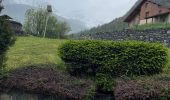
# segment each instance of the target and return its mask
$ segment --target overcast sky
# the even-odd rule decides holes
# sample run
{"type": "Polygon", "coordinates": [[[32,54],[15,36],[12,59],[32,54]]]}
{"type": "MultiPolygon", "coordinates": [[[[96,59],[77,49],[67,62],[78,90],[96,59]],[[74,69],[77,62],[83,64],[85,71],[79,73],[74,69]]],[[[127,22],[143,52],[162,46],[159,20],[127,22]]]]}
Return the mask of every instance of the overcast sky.
{"type": "Polygon", "coordinates": [[[97,25],[106,23],[111,21],[115,18],[122,16],[130,9],[137,0],[12,0],[18,3],[20,3],[32,5],[36,6],[37,5],[41,5],[50,4],[54,7],[53,12],[69,18],[74,18],[84,22],[88,27],[97,26],[97,25]]]}

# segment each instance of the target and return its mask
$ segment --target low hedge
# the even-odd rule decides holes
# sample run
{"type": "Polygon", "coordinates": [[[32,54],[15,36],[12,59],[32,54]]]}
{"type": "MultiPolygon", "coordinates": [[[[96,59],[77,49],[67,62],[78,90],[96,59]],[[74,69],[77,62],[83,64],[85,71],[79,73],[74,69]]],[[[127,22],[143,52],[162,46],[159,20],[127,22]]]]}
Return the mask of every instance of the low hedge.
{"type": "Polygon", "coordinates": [[[158,73],[162,71],[162,70],[166,65],[168,56],[167,53],[167,48],[159,43],[153,43],[134,41],[117,42],[109,41],[99,41],[85,40],[81,41],[69,41],[64,43],[59,49],[62,60],[65,61],[67,70],[71,75],[78,76],[84,75],[87,76],[95,76],[97,88],[103,91],[111,91],[113,86],[117,83],[113,80],[113,77],[123,76],[144,75],[150,75],[158,73]]]}
{"type": "Polygon", "coordinates": [[[73,75],[95,75],[99,73],[110,75],[113,77],[118,76],[127,75],[125,76],[138,75],[150,75],[155,74],[161,72],[164,67],[166,66],[168,54],[167,56],[167,48],[161,44],[159,43],[153,43],[137,41],[126,41],[122,42],[104,41],[103,41],[81,40],[79,41],[69,41],[65,43],[61,46],[59,50],[60,52],[60,56],[65,63],[66,63],[68,72],[73,75]]]}

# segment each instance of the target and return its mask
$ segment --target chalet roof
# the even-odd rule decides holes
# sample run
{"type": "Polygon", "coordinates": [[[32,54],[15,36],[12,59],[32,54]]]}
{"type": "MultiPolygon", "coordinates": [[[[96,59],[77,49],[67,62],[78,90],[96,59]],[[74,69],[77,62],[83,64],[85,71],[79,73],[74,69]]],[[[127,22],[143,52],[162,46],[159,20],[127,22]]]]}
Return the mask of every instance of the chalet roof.
{"type": "Polygon", "coordinates": [[[140,10],[140,7],[144,2],[149,1],[158,5],[165,7],[170,8],[170,0],[138,0],[133,7],[129,10],[125,16],[125,17],[124,21],[127,22],[131,17],[131,16],[135,15],[138,10],[139,8],[140,10]]]}
{"type": "Polygon", "coordinates": [[[165,7],[170,8],[170,0],[149,0],[152,2],[165,7]]]}
{"type": "Polygon", "coordinates": [[[21,23],[11,19],[8,21],[12,24],[18,25],[21,26],[23,25],[21,23]]]}
{"type": "Polygon", "coordinates": [[[0,15],[0,19],[1,18],[11,21],[9,22],[13,24],[17,24],[21,26],[23,25],[19,22],[11,18],[10,16],[6,15],[0,15]]]}
{"type": "Polygon", "coordinates": [[[12,19],[10,16],[6,15],[1,15],[0,18],[8,19],[12,19]]]}

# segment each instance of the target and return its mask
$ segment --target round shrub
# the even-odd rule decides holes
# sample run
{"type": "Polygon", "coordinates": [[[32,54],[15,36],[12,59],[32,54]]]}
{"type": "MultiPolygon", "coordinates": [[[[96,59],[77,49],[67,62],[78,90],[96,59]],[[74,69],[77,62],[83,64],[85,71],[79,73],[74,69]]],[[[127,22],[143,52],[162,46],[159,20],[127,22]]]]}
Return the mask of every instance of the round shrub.
{"type": "Polygon", "coordinates": [[[135,41],[114,42],[112,41],[98,41],[86,40],[82,40],[80,41],[69,41],[65,43],[60,47],[59,52],[60,50],[60,55],[62,59],[66,63],[68,72],[73,75],[94,75],[94,76],[98,73],[106,74],[112,76],[112,77],[126,75],[126,76],[139,75],[150,75],[158,73],[162,71],[162,69],[166,66],[168,54],[167,56],[167,49],[166,47],[159,43],[154,43],[135,41]]]}

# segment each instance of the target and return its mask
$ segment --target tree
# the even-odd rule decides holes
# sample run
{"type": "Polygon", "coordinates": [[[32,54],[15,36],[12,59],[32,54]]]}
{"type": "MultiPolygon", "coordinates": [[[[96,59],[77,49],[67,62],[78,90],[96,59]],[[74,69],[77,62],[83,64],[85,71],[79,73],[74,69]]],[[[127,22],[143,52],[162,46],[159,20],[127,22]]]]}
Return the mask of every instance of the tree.
{"type": "MultiPolygon", "coordinates": [[[[4,68],[5,63],[6,59],[6,53],[9,48],[9,45],[10,47],[13,43],[14,45],[15,38],[14,33],[11,28],[9,23],[8,20],[1,16],[0,17],[0,67],[1,73],[4,68]]],[[[2,5],[2,0],[0,0],[0,12],[1,12],[3,8],[2,5]]]]}
{"type": "Polygon", "coordinates": [[[59,36],[59,38],[65,38],[65,34],[71,30],[71,29],[66,22],[61,22],[63,23],[58,23],[57,31],[59,36]]]}
{"type": "Polygon", "coordinates": [[[0,12],[1,12],[3,8],[2,4],[2,0],[0,0],[0,12]]]}
{"type": "Polygon", "coordinates": [[[36,36],[43,37],[43,32],[44,34],[46,21],[48,18],[47,25],[46,37],[51,38],[64,38],[65,34],[70,31],[70,27],[68,26],[66,22],[59,22],[55,16],[53,15],[49,16],[49,19],[48,17],[48,13],[45,8],[40,8],[36,10],[34,9],[28,9],[26,13],[26,19],[24,25],[24,31],[28,34],[30,34],[36,36]]]}

